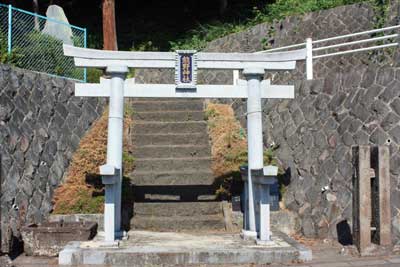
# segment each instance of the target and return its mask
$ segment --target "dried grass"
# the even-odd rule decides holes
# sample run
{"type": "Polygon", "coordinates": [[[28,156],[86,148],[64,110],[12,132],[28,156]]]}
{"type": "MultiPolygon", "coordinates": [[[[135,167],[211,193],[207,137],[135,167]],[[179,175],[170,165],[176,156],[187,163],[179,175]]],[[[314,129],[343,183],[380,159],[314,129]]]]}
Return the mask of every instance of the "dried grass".
{"type": "Polygon", "coordinates": [[[235,117],[233,109],[230,105],[222,104],[209,103],[206,108],[206,115],[208,122],[209,134],[211,138],[212,148],[212,169],[215,177],[222,179],[222,182],[220,187],[216,193],[220,198],[230,198],[232,189],[231,191],[232,182],[235,177],[240,177],[239,170],[240,166],[246,163],[247,159],[247,141],[245,132],[235,117]]]}
{"type": "MultiPolygon", "coordinates": [[[[87,213],[99,213],[103,212],[104,206],[104,190],[99,173],[99,167],[105,163],[106,159],[107,133],[108,113],[106,110],[102,115],[92,126],[88,133],[82,138],[78,149],[74,154],[69,167],[63,184],[55,190],[53,201],[54,207],[53,213],[58,214],[87,213]]],[[[131,145],[127,137],[129,134],[129,130],[132,124],[131,116],[125,116],[124,125],[124,159],[132,163],[132,156],[125,156],[130,154],[131,145]]],[[[126,164],[124,172],[131,171],[133,164],[126,164]]]]}

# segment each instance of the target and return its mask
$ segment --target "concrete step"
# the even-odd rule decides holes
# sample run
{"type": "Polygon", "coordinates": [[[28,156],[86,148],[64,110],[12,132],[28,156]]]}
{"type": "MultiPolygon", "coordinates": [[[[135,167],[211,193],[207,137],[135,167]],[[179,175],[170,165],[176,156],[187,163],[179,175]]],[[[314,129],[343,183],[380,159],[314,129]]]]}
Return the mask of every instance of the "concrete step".
{"type": "Polygon", "coordinates": [[[129,176],[131,180],[132,184],[139,186],[149,185],[150,186],[158,186],[165,185],[163,186],[194,185],[210,185],[214,183],[214,177],[212,172],[208,169],[197,171],[184,171],[180,170],[170,171],[165,171],[165,170],[157,172],[141,171],[136,170],[132,172],[129,176]]]}
{"type": "Polygon", "coordinates": [[[136,159],[145,158],[180,158],[201,157],[205,157],[210,156],[211,152],[211,147],[207,144],[208,145],[156,145],[134,146],[133,153],[136,159]]]}
{"type": "Polygon", "coordinates": [[[134,121],[132,135],[141,134],[169,134],[173,133],[177,134],[188,133],[201,133],[207,135],[207,123],[203,121],[196,121],[194,122],[135,122],[134,121]]]}
{"type": "Polygon", "coordinates": [[[149,145],[202,145],[209,144],[209,138],[208,134],[204,133],[193,133],[169,134],[163,133],[161,134],[132,134],[132,142],[136,145],[140,146],[149,145]]]}
{"type": "Polygon", "coordinates": [[[134,120],[137,121],[143,120],[144,121],[153,121],[168,122],[199,121],[204,121],[204,112],[202,111],[152,111],[150,112],[137,112],[133,114],[134,120]]]}
{"type": "Polygon", "coordinates": [[[131,101],[130,104],[134,112],[153,111],[163,111],[167,110],[170,111],[204,111],[204,105],[203,100],[193,100],[189,101],[175,100],[159,101],[155,100],[140,100],[138,101],[131,101]]]}
{"type": "Polygon", "coordinates": [[[154,172],[161,171],[174,171],[178,170],[185,171],[194,171],[209,170],[211,166],[211,157],[198,157],[194,158],[152,158],[144,159],[140,158],[135,160],[135,171],[150,171],[154,172]]]}
{"type": "Polygon", "coordinates": [[[134,202],[134,216],[190,216],[213,215],[223,215],[222,208],[222,202],[166,202],[160,203],[150,202],[146,203],[134,202]]]}
{"type": "Polygon", "coordinates": [[[225,225],[223,216],[219,215],[201,215],[199,216],[138,216],[134,216],[131,221],[131,225],[132,229],[148,230],[165,231],[173,231],[177,232],[184,231],[225,231],[225,225]]]}

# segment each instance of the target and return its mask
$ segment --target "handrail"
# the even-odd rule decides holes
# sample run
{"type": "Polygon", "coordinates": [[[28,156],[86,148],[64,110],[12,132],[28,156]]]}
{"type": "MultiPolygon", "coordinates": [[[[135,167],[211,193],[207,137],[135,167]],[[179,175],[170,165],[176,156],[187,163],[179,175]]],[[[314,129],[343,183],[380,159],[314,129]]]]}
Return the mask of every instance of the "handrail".
{"type": "MultiPolygon", "coordinates": [[[[312,43],[315,44],[337,40],[342,39],[358,36],[367,34],[376,33],[392,30],[399,29],[400,25],[394,25],[396,26],[391,26],[383,28],[365,31],[354,33],[338,36],[317,40],[313,40],[312,43]]],[[[299,47],[306,46],[306,42],[302,43],[291,45],[265,50],[254,52],[257,53],[266,53],[276,51],[289,49],[299,47]]]]}
{"type": "Polygon", "coordinates": [[[392,30],[400,28],[400,25],[394,25],[396,26],[391,26],[383,28],[366,31],[349,34],[344,35],[340,36],[327,38],[314,41],[313,40],[313,44],[317,44],[319,43],[331,41],[341,39],[358,36],[366,34],[376,33],[381,32],[392,30]]]}
{"type": "MultiPolygon", "coordinates": [[[[382,28],[348,34],[317,40],[312,40],[311,38],[307,38],[306,42],[260,51],[254,52],[257,54],[273,52],[291,49],[301,47],[305,47],[307,52],[306,61],[306,71],[307,79],[309,80],[313,79],[313,59],[325,58],[332,56],[344,55],[354,53],[374,50],[398,46],[400,45],[400,41],[392,41],[391,43],[364,47],[355,49],[349,49],[342,51],[327,53],[326,54],[314,55],[313,52],[324,51],[336,48],[361,44],[371,43],[389,39],[398,38],[400,35],[396,33],[392,34],[358,40],[339,43],[318,47],[312,47],[316,44],[319,44],[363,35],[384,32],[400,29],[400,25],[395,25],[382,28]]],[[[239,78],[239,70],[233,70],[233,83],[236,84],[239,78]]]]}
{"type": "Polygon", "coordinates": [[[399,43],[395,42],[397,43],[393,43],[381,45],[369,47],[343,51],[327,54],[313,56],[314,59],[327,57],[331,56],[342,55],[359,52],[374,50],[383,48],[394,47],[399,45],[399,43]]]}
{"type": "Polygon", "coordinates": [[[388,39],[395,38],[399,35],[397,34],[394,34],[390,35],[378,37],[368,39],[364,39],[355,41],[338,44],[327,46],[315,48],[313,48],[313,51],[319,51],[324,50],[341,47],[345,46],[350,45],[358,44],[371,42],[388,39]]]}

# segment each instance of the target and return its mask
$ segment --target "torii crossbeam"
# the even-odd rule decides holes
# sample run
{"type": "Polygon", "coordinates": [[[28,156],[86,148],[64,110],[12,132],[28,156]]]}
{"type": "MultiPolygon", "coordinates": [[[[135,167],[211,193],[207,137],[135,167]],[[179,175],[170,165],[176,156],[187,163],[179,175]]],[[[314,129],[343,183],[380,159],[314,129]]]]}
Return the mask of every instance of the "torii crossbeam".
{"type": "MultiPolygon", "coordinates": [[[[113,242],[120,231],[121,221],[122,150],[123,114],[124,97],[209,98],[247,98],[248,174],[248,214],[249,222],[248,229],[243,229],[243,236],[257,239],[252,177],[263,175],[263,143],[261,98],[294,98],[294,85],[271,85],[269,80],[263,80],[265,70],[276,71],[296,69],[296,61],[307,59],[306,49],[284,52],[263,54],[243,53],[210,53],[187,50],[172,52],[130,52],[108,51],[80,48],[64,45],[64,55],[74,57],[76,67],[92,67],[104,69],[110,75],[111,79],[101,79],[100,84],[86,84],[76,83],[75,88],[75,96],[102,97],[110,97],[108,130],[107,163],[99,168],[103,182],[106,186],[105,206],[104,215],[105,241],[113,242]],[[129,68],[176,68],[176,84],[135,84],[125,80],[129,68]],[[238,80],[235,85],[196,85],[196,79],[197,69],[210,69],[243,70],[243,74],[246,80],[238,80]]],[[[260,227],[260,236],[265,242],[270,240],[269,221],[260,227]]]]}

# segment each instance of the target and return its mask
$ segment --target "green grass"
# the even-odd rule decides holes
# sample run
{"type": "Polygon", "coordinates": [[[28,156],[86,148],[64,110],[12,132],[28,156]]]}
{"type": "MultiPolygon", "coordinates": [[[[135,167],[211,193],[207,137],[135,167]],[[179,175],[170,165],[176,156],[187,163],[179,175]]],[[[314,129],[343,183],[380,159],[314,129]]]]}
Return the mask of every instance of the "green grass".
{"type": "Polygon", "coordinates": [[[99,213],[100,208],[104,203],[104,195],[94,196],[93,197],[90,193],[89,195],[86,190],[82,190],[78,192],[77,193],[77,201],[73,202],[72,204],[68,202],[64,202],[58,207],[58,211],[57,214],[88,214],[99,213]]]}

